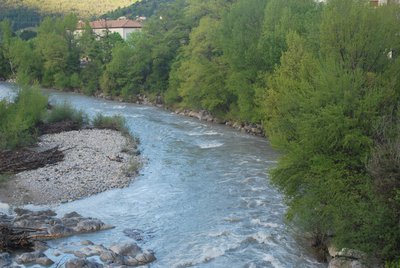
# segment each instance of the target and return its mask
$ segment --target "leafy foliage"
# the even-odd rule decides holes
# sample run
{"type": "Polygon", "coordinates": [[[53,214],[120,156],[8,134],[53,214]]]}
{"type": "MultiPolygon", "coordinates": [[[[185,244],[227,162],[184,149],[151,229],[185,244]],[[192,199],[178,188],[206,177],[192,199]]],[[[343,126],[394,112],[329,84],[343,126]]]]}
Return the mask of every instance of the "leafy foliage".
{"type": "Polygon", "coordinates": [[[35,126],[40,120],[47,106],[47,97],[42,94],[38,88],[25,88],[20,90],[14,102],[12,103],[8,103],[4,100],[0,102],[0,149],[11,149],[32,143],[35,139],[35,126]]]}
{"type": "Polygon", "coordinates": [[[82,126],[87,123],[88,120],[86,115],[81,111],[79,111],[75,109],[68,103],[64,103],[62,104],[58,104],[52,107],[51,110],[47,111],[46,115],[44,116],[42,120],[46,123],[54,123],[64,121],[70,121],[76,123],[80,126],[82,126]]]}

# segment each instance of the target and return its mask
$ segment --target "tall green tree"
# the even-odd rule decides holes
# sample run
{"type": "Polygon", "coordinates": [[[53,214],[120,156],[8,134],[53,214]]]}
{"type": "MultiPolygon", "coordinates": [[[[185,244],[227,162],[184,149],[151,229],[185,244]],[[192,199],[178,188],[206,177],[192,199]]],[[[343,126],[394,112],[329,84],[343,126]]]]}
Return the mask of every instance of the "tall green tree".
{"type": "MultiPolygon", "coordinates": [[[[307,33],[298,32],[289,34],[285,42],[289,47],[280,60],[281,64],[269,79],[265,105],[266,130],[274,146],[283,151],[284,155],[272,175],[273,182],[281,188],[286,195],[289,206],[288,217],[307,231],[312,232],[322,241],[333,235],[333,242],[339,247],[351,247],[374,253],[383,258],[392,259],[398,257],[400,234],[398,226],[398,207],[393,202],[398,196],[398,189],[380,195],[376,182],[382,182],[381,173],[374,178],[370,170],[370,158],[382,153],[379,146],[395,147],[392,142],[377,146],[381,140],[378,129],[382,129],[382,121],[386,122],[388,129],[397,129],[397,120],[386,120],[398,115],[399,102],[398,79],[393,70],[398,68],[398,59],[388,56],[389,51],[398,49],[399,39],[394,26],[398,23],[398,7],[386,7],[372,8],[367,1],[357,1],[333,0],[328,2],[323,12],[319,42],[316,47],[320,50],[310,49],[307,33]]],[[[393,154],[387,157],[386,164],[393,160],[393,154]]],[[[398,185],[391,179],[386,185],[398,185]]]]}
{"type": "Polygon", "coordinates": [[[2,78],[6,78],[12,73],[13,69],[12,63],[10,60],[10,48],[12,40],[12,32],[11,25],[10,21],[6,20],[4,20],[0,22],[0,77],[2,78]]]}

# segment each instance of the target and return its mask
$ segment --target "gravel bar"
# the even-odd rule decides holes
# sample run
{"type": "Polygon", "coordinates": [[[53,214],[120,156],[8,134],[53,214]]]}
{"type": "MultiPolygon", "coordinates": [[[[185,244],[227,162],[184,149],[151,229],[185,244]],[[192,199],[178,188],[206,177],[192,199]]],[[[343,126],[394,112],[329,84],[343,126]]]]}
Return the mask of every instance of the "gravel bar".
{"type": "Polygon", "coordinates": [[[0,186],[0,201],[15,205],[33,204],[37,205],[54,204],[62,202],[69,202],[115,188],[127,187],[135,174],[136,168],[140,166],[140,159],[137,155],[137,144],[128,137],[123,136],[120,132],[104,129],[86,129],[78,131],[72,131],[41,136],[37,149],[41,150],[57,146],[64,152],[65,156],[64,160],[53,165],[46,166],[35,170],[25,171],[17,174],[0,186]]]}

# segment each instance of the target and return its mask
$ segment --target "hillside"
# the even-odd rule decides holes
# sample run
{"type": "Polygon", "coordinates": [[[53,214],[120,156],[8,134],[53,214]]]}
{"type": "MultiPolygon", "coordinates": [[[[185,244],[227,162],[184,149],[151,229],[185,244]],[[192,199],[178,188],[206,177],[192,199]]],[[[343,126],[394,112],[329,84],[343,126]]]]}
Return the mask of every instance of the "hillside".
{"type": "Polygon", "coordinates": [[[85,17],[98,16],[121,7],[125,7],[131,5],[138,0],[4,0],[4,5],[10,8],[24,7],[37,10],[41,13],[76,13],[81,17],[85,17]]]}

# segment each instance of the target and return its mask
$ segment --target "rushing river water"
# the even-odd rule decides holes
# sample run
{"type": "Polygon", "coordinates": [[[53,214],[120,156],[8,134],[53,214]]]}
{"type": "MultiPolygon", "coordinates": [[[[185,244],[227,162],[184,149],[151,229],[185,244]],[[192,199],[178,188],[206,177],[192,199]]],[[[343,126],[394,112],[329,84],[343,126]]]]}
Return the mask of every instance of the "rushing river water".
{"type": "MultiPolygon", "coordinates": [[[[318,263],[295,241],[283,220],[285,209],[281,195],[268,181],[268,170],[276,164],[277,153],[272,150],[267,140],[240,133],[228,127],[204,123],[193,119],[179,116],[157,108],[102,100],[69,93],[50,92],[51,100],[58,102],[66,101],[92,116],[100,112],[107,115],[119,114],[125,117],[130,129],[141,141],[140,149],[147,161],[139,175],[128,188],[108,191],[89,198],[53,207],[60,214],[76,211],[86,216],[98,217],[105,222],[117,226],[113,230],[78,236],[50,242],[55,247],[63,243],[87,239],[107,246],[113,242],[130,241],[123,233],[124,228],[140,229],[145,239],[138,242],[141,247],[155,251],[157,259],[150,267],[252,267],[322,267],[327,266],[318,263]]],[[[7,96],[11,90],[9,84],[0,84],[0,98],[7,96]]]]}

